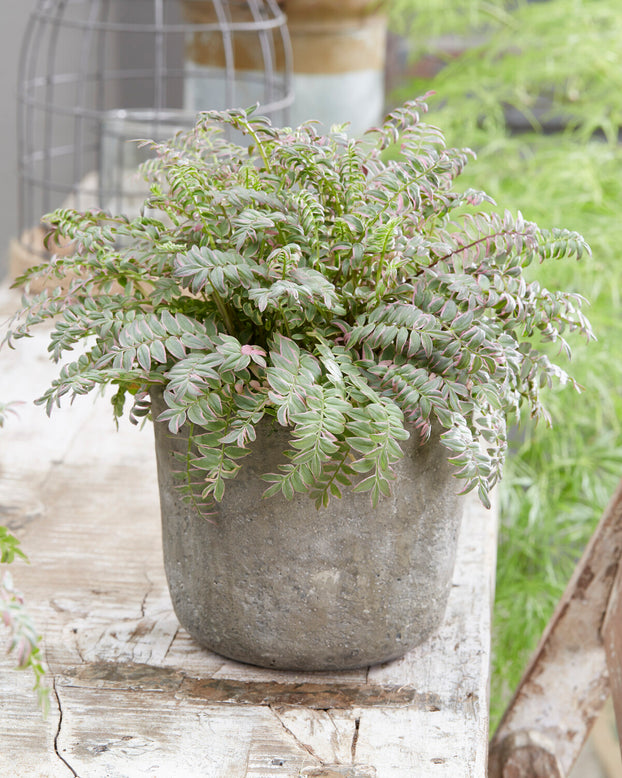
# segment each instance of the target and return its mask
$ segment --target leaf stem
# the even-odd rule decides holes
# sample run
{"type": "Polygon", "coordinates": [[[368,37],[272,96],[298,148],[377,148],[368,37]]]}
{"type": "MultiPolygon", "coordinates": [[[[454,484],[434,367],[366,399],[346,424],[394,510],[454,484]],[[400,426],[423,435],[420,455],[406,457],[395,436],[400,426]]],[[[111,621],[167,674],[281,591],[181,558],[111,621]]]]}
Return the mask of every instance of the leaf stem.
{"type": "Polygon", "coordinates": [[[210,294],[211,299],[213,300],[229,334],[235,337],[236,333],[236,329],[228,307],[218,292],[214,288],[210,294]]]}
{"type": "Polygon", "coordinates": [[[256,143],[257,149],[264,163],[267,172],[272,172],[272,168],[268,157],[265,152],[264,148],[258,136],[249,123],[248,122],[245,126],[249,134],[253,139],[256,143]]]}

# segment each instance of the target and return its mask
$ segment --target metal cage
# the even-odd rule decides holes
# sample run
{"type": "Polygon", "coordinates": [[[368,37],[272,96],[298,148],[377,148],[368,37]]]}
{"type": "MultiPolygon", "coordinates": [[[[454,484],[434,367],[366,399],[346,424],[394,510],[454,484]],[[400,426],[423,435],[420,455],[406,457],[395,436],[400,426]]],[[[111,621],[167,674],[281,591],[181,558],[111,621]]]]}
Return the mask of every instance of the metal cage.
{"type": "Polygon", "coordinates": [[[288,108],[292,102],[292,54],[285,15],[276,0],[40,0],[30,19],[23,41],[18,80],[19,236],[22,245],[39,254],[42,247],[40,218],[55,207],[99,208],[130,215],[138,210],[146,190],[135,169],[147,152],[131,139],[166,139],[178,129],[191,126],[200,110],[246,107],[256,103],[278,124],[288,123],[288,108]]]}

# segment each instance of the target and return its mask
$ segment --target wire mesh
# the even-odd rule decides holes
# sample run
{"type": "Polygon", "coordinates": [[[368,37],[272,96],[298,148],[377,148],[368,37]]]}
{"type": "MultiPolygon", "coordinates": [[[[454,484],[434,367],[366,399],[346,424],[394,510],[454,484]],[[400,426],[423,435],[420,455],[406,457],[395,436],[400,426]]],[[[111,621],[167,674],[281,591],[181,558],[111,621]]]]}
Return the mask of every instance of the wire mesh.
{"type": "Polygon", "coordinates": [[[132,139],[164,140],[179,129],[191,126],[200,110],[245,107],[256,104],[278,124],[286,124],[292,99],[292,54],[285,15],[276,0],[52,0],[39,0],[23,38],[18,77],[18,126],[19,232],[21,244],[38,253],[42,249],[40,221],[43,215],[57,207],[98,208],[131,215],[138,210],[146,191],[136,168],[148,152],[132,139]]]}

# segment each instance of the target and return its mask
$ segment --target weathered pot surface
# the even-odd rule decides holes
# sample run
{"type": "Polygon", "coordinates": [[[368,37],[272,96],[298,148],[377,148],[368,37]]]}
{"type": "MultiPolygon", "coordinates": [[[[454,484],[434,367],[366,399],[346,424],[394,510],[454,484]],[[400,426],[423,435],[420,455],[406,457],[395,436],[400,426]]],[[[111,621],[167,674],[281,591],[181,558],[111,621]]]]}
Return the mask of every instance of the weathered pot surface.
{"type": "MultiPolygon", "coordinates": [[[[170,434],[165,423],[155,422],[165,567],[175,611],[181,623],[199,643],[217,653],[239,661],[266,667],[297,670],[336,670],[366,666],[399,657],[431,635],[442,620],[451,582],[463,502],[444,447],[436,440],[420,448],[413,435],[404,447],[405,456],[397,465],[393,495],[372,508],[368,494],[345,493],[341,500],[333,499],[328,508],[317,510],[307,495],[297,495],[291,502],[279,496],[262,500],[266,484],[259,475],[278,469],[288,437],[287,431],[266,421],[259,424],[257,439],[235,480],[228,481],[224,499],[209,520],[183,501],[171,468],[178,467],[172,452],[187,450],[187,436],[170,434]]],[[[152,397],[154,419],[166,407],[161,395],[152,397]]]]}

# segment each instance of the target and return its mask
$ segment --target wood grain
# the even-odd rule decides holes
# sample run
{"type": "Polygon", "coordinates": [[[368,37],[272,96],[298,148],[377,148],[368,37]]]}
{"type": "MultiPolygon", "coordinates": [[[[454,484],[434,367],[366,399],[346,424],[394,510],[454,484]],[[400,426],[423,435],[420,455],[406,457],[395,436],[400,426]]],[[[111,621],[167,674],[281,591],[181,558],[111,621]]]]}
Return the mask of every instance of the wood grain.
{"type": "MultiPolygon", "coordinates": [[[[618,561],[618,566],[603,624],[602,632],[609,676],[609,681],[613,702],[618,733],[622,733],[622,565],[618,561]]],[[[622,739],[618,737],[619,743],[622,755],[622,739]]]]}

